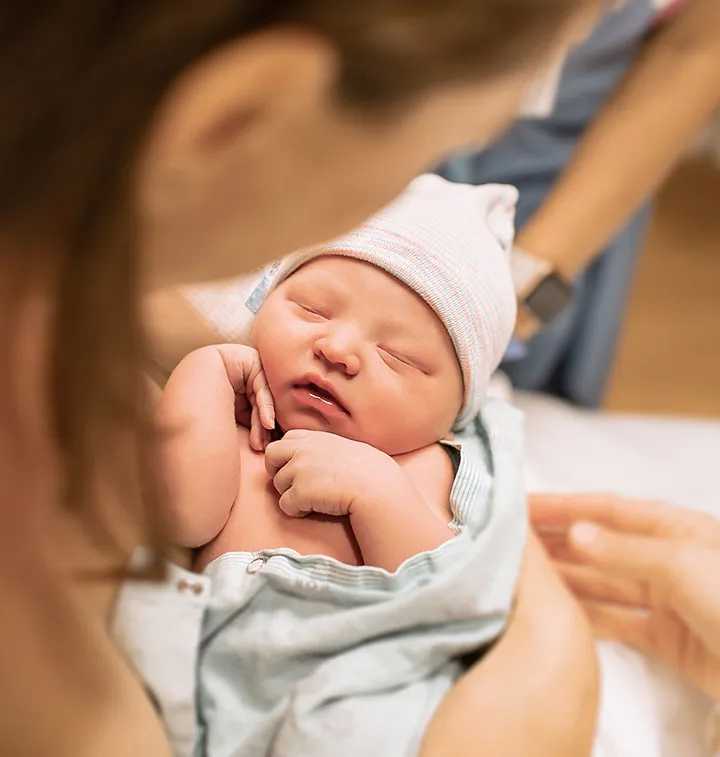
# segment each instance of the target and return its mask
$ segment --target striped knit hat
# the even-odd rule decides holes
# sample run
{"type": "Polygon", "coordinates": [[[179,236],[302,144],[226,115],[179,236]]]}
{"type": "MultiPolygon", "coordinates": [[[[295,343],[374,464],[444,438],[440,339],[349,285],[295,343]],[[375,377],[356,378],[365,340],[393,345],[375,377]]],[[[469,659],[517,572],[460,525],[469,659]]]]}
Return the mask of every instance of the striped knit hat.
{"type": "Polygon", "coordinates": [[[451,183],[435,175],[424,175],[414,180],[397,200],[354,231],[327,244],[307,249],[286,257],[271,266],[246,303],[256,313],[268,293],[301,266],[315,258],[326,255],[343,255],[371,263],[388,272],[413,290],[431,306],[445,325],[454,345],[464,378],[464,402],[455,426],[456,431],[467,425],[483,406],[490,377],[499,364],[513,332],[516,313],[516,298],[509,268],[509,255],[514,233],[514,215],[517,192],[516,188],[497,185],[473,186],[451,183]]]}

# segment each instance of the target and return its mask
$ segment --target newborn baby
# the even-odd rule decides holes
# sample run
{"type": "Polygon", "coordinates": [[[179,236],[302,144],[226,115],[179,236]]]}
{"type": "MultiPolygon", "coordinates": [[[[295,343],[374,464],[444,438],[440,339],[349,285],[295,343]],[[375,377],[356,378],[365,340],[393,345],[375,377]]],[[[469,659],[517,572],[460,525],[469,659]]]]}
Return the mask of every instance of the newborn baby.
{"type": "Polygon", "coordinates": [[[479,410],[491,372],[496,368],[512,331],[515,297],[504,248],[511,234],[514,192],[508,189],[459,187],[429,175],[416,180],[396,207],[345,238],[283,260],[259,286],[268,290],[253,325],[254,349],[240,345],[211,346],[192,353],[173,371],[159,409],[160,424],[170,432],[164,452],[171,506],[168,517],[172,539],[186,547],[201,547],[197,567],[201,568],[225,552],[254,552],[285,547],[303,554],[321,554],[352,565],[372,565],[392,571],[413,554],[434,549],[452,536],[450,498],[458,456],[448,443],[453,429],[462,428],[479,410]],[[244,410],[255,408],[249,428],[235,424],[238,397],[244,410]],[[496,199],[488,212],[503,243],[494,238],[484,216],[489,192],[496,199]],[[266,447],[264,428],[277,427],[284,437],[266,447]]]}
{"type": "Polygon", "coordinates": [[[402,283],[378,267],[353,259],[328,255],[309,262],[280,284],[257,315],[255,340],[265,371],[263,375],[255,349],[239,345],[207,347],[186,357],[170,379],[161,404],[163,426],[177,429],[164,451],[169,474],[171,534],[183,546],[203,548],[197,559],[199,569],[225,551],[252,552],[287,547],[301,554],[322,554],[353,565],[373,565],[393,571],[410,555],[435,548],[451,536],[450,492],[454,476],[451,457],[437,442],[449,433],[462,403],[462,375],[450,338],[435,313],[402,283]],[[236,394],[246,394],[259,411],[250,430],[235,423],[236,394]],[[272,428],[274,416],[283,439],[264,448],[259,419],[272,428]]]}
{"type": "MultiPolygon", "coordinates": [[[[170,502],[166,518],[172,539],[199,550],[195,569],[203,571],[196,601],[206,602],[197,662],[196,753],[222,757],[415,754],[430,716],[462,669],[459,659],[491,642],[504,628],[511,606],[526,535],[521,469],[522,441],[517,413],[504,405],[484,404],[489,378],[502,356],[514,326],[515,298],[507,260],[516,192],[509,187],[461,187],[429,175],[415,180],[399,200],[348,236],[284,259],[268,270],[248,297],[255,349],[238,345],[213,346],[190,354],[171,375],[159,408],[170,502]]],[[[188,735],[172,733],[173,713],[189,704],[159,699],[175,743],[188,735]]]]}

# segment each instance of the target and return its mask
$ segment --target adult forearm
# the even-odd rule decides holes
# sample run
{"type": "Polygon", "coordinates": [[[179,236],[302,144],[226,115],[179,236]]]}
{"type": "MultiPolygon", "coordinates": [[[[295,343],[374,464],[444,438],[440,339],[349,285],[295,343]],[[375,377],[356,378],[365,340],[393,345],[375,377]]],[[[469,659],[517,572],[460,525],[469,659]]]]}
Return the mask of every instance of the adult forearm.
{"type": "Polygon", "coordinates": [[[530,640],[505,639],[473,670],[454,687],[439,709],[426,734],[421,757],[443,757],[451,754],[455,757],[528,757],[589,757],[593,748],[597,711],[597,679],[592,673],[586,676],[585,682],[568,684],[561,671],[567,671],[574,657],[583,673],[587,667],[586,656],[575,655],[572,648],[564,661],[530,654],[538,647],[530,640]]]}
{"type": "Polygon", "coordinates": [[[436,712],[425,734],[419,757],[496,757],[584,757],[592,753],[599,697],[599,675],[592,634],[580,608],[572,601],[535,539],[530,536],[522,569],[515,610],[505,634],[483,660],[455,685],[436,712]]]}
{"type": "Polygon", "coordinates": [[[149,369],[152,373],[154,380],[162,386],[170,374],[185,356],[199,348],[215,344],[220,340],[219,335],[212,330],[182,294],[176,288],[152,293],[146,297],[143,308],[150,344],[151,357],[149,369]]]}
{"type": "Polygon", "coordinates": [[[569,277],[576,274],[598,253],[634,212],[657,188],[692,138],[707,120],[720,101],[720,4],[713,0],[690,0],[685,9],[652,38],[623,82],[601,111],[582,139],[573,158],[534,217],[528,222],[518,237],[518,245],[552,262],[569,277]]]}

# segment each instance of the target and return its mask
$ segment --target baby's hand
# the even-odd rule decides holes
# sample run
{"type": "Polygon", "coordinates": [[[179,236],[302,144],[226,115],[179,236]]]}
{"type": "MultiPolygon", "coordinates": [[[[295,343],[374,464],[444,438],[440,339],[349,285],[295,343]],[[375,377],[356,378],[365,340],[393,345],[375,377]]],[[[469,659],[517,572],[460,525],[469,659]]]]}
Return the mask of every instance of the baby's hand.
{"type": "Polygon", "coordinates": [[[286,514],[295,517],[303,517],[313,512],[334,516],[350,515],[357,497],[367,495],[370,488],[383,485],[383,481],[405,475],[392,458],[369,445],[325,432],[302,430],[294,430],[286,433],[282,440],[268,444],[265,455],[266,468],[280,496],[279,505],[286,514]]]}
{"type": "Polygon", "coordinates": [[[274,402],[260,360],[257,350],[245,345],[229,344],[217,346],[217,349],[224,363],[228,378],[234,390],[236,399],[235,412],[237,421],[250,429],[250,446],[257,451],[265,450],[270,440],[270,431],[275,428],[275,419],[274,402]]]}

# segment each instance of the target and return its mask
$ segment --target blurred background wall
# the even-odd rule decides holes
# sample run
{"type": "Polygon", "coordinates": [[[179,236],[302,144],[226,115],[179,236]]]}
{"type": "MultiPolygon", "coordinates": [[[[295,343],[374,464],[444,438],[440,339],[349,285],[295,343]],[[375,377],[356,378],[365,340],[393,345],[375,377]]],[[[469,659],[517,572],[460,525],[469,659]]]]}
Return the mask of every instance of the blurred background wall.
{"type": "Polygon", "coordinates": [[[637,273],[631,302],[605,407],[614,410],[720,417],[720,117],[672,176],[657,199],[654,219],[637,273]]]}

